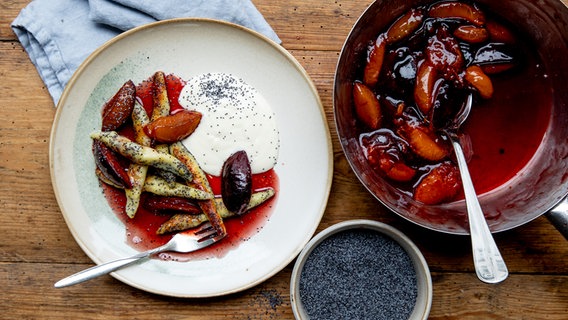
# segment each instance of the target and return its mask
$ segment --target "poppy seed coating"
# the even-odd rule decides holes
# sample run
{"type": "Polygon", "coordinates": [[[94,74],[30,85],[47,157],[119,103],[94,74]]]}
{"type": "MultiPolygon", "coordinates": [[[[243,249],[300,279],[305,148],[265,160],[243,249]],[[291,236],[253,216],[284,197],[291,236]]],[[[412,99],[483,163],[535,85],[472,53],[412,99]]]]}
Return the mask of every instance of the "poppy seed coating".
{"type": "Polygon", "coordinates": [[[418,295],[416,271],[408,254],[399,244],[389,237],[370,230],[344,230],[322,241],[311,253],[306,260],[301,273],[299,283],[299,294],[305,310],[311,320],[322,319],[373,319],[377,320],[384,319],[394,320],[399,319],[408,319],[413,310],[418,295]]]}

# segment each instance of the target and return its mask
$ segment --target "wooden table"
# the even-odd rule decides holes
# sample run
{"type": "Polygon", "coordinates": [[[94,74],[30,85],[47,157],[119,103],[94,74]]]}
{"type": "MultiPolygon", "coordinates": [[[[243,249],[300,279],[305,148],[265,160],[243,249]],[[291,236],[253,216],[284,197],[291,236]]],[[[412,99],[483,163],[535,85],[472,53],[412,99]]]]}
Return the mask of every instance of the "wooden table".
{"type": "MultiPolygon", "coordinates": [[[[50,178],[48,158],[49,134],[55,111],[53,103],[37,72],[9,26],[22,8],[28,4],[27,0],[11,0],[0,3],[0,123],[0,319],[154,319],[158,318],[217,319],[294,319],[289,299],[289,284],[293,263],[264,283],[243,292],[211,299],[179,299],[153,295],[130,287],[108,276],[67,289],[53,289],[56,280],[92,265],[91,261],[76,244],[63,219],[53,193],[50,178]]],[[[328,205],[317,232],[339,221],[357,218],[375,219],[390,224],[404,232],[418,245],[430,266],[434,288],[431,319],[568,319],[568,242],[542,217],[517,229],[496,235],[496,239],[512,274],[503,284],[489,285],[479,282],[473,270],[469,238],[435,233],[406,222],[380,205],[357,180],[341,150],[335,130],[332,108],[332,88],[334,71],[341,47],[352,25],[371,1],[311,0],[254,0],[256,5],[283,41],[282,45],[294,55],[312,77],[322,99],[333,140],[334,156],[334,178],[328,205]]]]}

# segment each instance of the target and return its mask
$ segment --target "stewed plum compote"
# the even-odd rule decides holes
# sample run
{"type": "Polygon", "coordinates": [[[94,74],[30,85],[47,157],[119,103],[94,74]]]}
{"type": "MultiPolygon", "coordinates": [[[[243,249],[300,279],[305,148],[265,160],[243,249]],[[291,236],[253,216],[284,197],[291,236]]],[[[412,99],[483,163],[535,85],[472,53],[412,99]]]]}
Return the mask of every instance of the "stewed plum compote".
{"type": "Polygon", "coordinates": [[[397,19],[374,39],[370,39],[366,58],[353,85],[353,99],[360,144],[373,170],[391,182],[393,186],[425,204],[436,204],[463,199],[461,180],[450,143],[443,131],[451,122],[470,94],[474,97],[473,110],[461,130],[461,138],[469,160],[468,165],[477,194],[488,192],[508,181],[531,159],[543,139],[551,114],[551,86],[535,48],[508,21],[472,2],[442,1],[412,8],[397,19]]]}

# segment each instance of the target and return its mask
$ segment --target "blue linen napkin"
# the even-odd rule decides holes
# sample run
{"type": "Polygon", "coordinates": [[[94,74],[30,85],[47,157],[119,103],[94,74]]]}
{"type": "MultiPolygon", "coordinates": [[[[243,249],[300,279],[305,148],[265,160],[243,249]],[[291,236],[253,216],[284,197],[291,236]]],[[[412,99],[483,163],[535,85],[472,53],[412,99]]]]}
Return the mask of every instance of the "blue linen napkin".
{"type": "Polygon", "coordinates": [[[181,17],[199,17],[219,19],[235,23],[262,33],[279,44],[280,40],[250,0],[77,0],[34,0],[20,12],[17,18],[12,22],[11,26],[39,73],[56,105],[69,79],[82,62],[97,48],[113,37],[126,30],[155,21],[181,17]]]}

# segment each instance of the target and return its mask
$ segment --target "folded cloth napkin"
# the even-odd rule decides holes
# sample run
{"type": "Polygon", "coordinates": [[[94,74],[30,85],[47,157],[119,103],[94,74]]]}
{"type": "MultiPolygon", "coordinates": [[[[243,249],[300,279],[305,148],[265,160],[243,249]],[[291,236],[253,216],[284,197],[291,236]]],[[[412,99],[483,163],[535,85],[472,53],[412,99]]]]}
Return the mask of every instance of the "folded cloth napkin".
{"type": "Polygon", "coordinates": [[[77,0],[34,0],[20,12],[17,18],[12,22],[11,26],[39,73],[56,105],[65,86],[75,70],[96,48],[123,31],[155,21],[182,17],[198,17],[219,19],[238,24],[262,33],[279,44],[280,40],[250,0],[77,0]]]}

